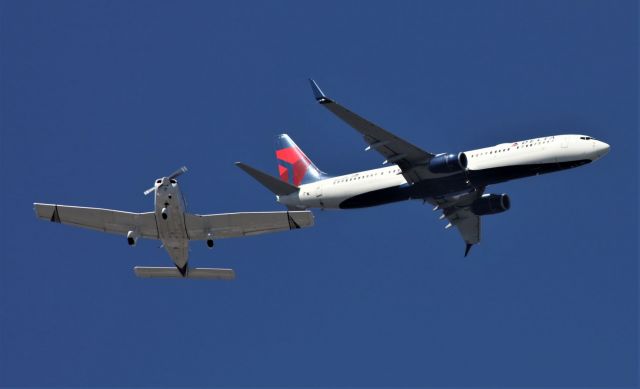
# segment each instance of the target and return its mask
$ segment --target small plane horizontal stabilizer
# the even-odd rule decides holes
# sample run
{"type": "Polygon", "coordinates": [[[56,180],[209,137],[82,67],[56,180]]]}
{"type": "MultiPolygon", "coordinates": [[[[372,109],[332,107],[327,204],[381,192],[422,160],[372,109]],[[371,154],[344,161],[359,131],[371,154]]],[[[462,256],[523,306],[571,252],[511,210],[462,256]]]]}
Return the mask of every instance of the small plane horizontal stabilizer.
{"type": "Polygon", "coordinates": [[[134,271],[135,275],[140,278],[177,278],[200,279],[225,280],[233,280],[235,277],[235,273],[232,269],[214,268],[189,268],[184,277],[176,267],[149,267],[135,266],[134,271]]]}

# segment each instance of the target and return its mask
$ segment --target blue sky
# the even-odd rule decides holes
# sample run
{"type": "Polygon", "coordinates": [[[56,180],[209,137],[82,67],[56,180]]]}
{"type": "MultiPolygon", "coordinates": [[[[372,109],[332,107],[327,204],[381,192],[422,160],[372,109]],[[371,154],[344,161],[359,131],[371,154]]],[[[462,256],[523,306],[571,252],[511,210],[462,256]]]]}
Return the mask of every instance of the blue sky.
{"type": "Polygon", "coordinates": [[[3,173],[0,276],[0,386],[263,386],[632,387],[638,384],[638,3],[633,1],[309,2],[135,2],[0,1],[0,161],[3,173]],[[193,213],[281,210],[271,195],[232,164],[238,159],[274,173],[273,135],[287,131],[323,171],[336,174],[380,166],[381,156],[365,152],[360,136],[314,102],[306,77],[314,77],[326,93],[362,115],[429,151],[454,152],[510,141],[563,133],[586,133],[612,145],[610,154],[593,164],[573,170],[503,184],[488,189],[512,196],[511,211],[483,219],[483,241],[463,260],[464,242],[419,201],[360,210],[317,212],[314,229],[219,242],[211,252],[201,243],[192,244],[191,265],[235,268],[238,279],[232,282],[190,282],[135,279],[131,268],[136,265],[169,266],[171,261],[156,242],[144,241],[131,250],[123,238],[36,221],[32,208],[33,201],[147,211],[153,200],[141,194],[155,179],[186,163],[190,170],[180,181],[193,213]]]}

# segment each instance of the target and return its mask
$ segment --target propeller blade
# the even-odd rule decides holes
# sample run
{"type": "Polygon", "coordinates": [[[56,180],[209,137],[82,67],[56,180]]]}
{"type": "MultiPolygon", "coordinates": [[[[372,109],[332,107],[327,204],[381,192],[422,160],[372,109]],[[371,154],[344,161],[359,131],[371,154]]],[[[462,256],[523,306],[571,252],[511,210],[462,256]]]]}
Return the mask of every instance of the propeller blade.
{"type": "Polygon", "coordinates": [[[149,194],[154,191],[155,191],[156,188],[154,187],[156,186],[152,187],[148,189],[145,192],[144,190],[144,194],[145,196],[149,194]]]}
{"type": "Polygon", "coordinates": [[[188,170],[186,166],[182,166],[182,167],[171,174],[168,178],[171,179],[175,178],[184,173],[188,170]]]}
{"type": "MultiPolygon", "coordinates": [[[[170,179],[173,179],[179,176],[184,173],[188,170],[186,166],[182,166],[182,167],[175,171],[170,175],[166,178],[170,179]]],[[[145,196],[156,190],[156,186],[155,185],[143,192],[145,196]]]]}

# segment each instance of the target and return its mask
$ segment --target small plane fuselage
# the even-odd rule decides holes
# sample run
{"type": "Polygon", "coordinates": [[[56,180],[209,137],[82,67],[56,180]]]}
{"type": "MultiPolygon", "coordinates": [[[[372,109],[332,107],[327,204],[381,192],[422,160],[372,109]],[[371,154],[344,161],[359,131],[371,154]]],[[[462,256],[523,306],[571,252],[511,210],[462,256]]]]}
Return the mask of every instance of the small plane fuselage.
{"type": "Polygon", "coordinates": [[[155,181],[155,211],[159,238],[178,269],[185,269],[188,261],[188,253],[189,239],[185,222],[186,205],[176,179],[165,177],[155,181]]]}

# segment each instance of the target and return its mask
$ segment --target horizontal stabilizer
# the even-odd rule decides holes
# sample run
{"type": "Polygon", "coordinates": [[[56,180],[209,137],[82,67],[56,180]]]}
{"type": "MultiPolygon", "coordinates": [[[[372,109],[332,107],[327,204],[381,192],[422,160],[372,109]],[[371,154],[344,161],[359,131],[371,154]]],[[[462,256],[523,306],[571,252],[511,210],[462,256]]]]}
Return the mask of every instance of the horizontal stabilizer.
{"type": "Polygon", "coordinates": [[[234,163],[240,168],[259,182],[273,193],[277,195],[288,195],[295,192],[300,189],[296,186],[292,185],[266,173],[252,167],[241,162],[234,163]]]}
{"type": "Polygon", "coordinates": [[[232,280],[235,278],[235,274],[232,269],[212,268],[189,268],[184,278],[176,267],[149,267],[135,266],[134,271],[135,275],[140,278],[178,278],[201,279],[224,280],[232,280]]]}

